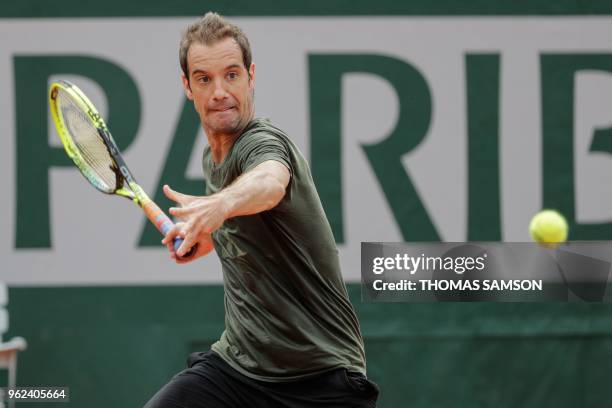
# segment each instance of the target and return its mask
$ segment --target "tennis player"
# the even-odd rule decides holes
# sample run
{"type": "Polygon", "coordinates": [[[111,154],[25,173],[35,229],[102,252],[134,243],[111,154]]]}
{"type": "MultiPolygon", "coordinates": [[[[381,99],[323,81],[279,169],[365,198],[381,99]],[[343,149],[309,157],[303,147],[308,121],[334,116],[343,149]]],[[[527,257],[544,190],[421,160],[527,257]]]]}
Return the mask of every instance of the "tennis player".
{"type": "Polygon", "coordinates": [[[337,249],[306,160],[288,136],[268,120],[254,117],[255,68],[248,39],[240,29],[215,13],[209,13],[186,29],[180,44],[180,59],[185,94],[193,101],[209,143],[202,156],[207,195],[199,197],[182,194],[164,185],[164,193],[179,205],[169,211],[181,220],[163,239],[176,263],[190,262],[215,250],[221,261],[224,279],[225,303],[225,330],[210,350],[189,355],[187,368],[176,375],[146,404],[147,408],[176,407],[236,407],[375,407],[379,388],[366,378],[365,354],[358,321],[349,300],[340,270],[337,249]],[[179,235],[186,240],[175,254],[171,241],[179,235]],[[199,246],[194,257],[180,259],[195,243],[199,246]]]}

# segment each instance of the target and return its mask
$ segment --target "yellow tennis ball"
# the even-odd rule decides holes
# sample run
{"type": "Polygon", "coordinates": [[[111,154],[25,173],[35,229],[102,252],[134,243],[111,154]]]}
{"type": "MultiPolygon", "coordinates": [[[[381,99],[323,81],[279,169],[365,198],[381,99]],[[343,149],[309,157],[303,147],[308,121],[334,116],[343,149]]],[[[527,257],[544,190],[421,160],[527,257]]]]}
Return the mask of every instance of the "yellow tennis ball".
{"type": "Polygon", "coordinates": [[[539,212],[532,218],[529,227],[529,231],[532,238],[535,242],[542,243],[562,243],[567,240],[568,232],[568,225],[566,219],[558,211],[546,209],[539,212]]]}

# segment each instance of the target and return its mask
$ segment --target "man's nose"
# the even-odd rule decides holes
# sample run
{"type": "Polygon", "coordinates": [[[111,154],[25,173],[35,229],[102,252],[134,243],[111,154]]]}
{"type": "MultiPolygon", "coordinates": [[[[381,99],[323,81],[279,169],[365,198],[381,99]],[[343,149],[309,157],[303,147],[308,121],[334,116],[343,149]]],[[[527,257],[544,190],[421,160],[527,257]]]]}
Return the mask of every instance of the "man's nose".
{"type": "Polygon", "coordinates": [[[224,99],[228,97],[228,94],[224,86],[224,82],[220,80],[216,80],[215,82],[214,89],[213,98],[217,100],[224,99]]]}

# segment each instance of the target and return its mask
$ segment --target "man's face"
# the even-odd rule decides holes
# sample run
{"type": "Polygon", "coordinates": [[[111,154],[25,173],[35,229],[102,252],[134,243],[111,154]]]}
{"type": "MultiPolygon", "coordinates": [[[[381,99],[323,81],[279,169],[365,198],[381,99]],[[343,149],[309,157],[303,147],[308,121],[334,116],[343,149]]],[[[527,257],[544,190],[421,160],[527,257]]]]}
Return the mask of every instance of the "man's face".
{"type": "Polygon", "coordinates": [[[199,115],[205,131],[208,135],[223,134],[234,135],[243,129],[253,116],[254,64],[249,67],[249,71],[244,67],[241,49],[234,39],[227,38],[210,45],[195,43],[190,46],[187,57],[189,73],[189,81],[183,76],[183,84],[188,98],[194,101],[195,108],[199,115]]]}

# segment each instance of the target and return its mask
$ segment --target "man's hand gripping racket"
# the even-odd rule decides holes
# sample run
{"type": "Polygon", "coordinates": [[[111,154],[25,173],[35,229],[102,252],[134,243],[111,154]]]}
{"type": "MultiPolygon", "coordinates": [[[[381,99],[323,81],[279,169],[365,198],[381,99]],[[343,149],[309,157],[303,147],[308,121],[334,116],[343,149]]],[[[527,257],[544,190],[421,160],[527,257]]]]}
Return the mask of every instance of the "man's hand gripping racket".
{"type": "MultiPolygon", "coordinates": [[[[119,150],[102,118],[92,103],[78,87],[67,81],[57,81],[51,85],[49,96],[50,108],[55,125],[66,152],[86,179],[97,189],[103,193],[118,195],[129,199],[140,206],[149,220],[150,220],[164,236],[175,226],[170,219],[148,196],[136,182],[120,154],[119,150]]],[[[176,253],[184,240],[176,235],[173,240],[173,246],[176,253]]],[[[196,244],[183,255],[182,259],[187,259],[197,251],[196,244]]]]}

